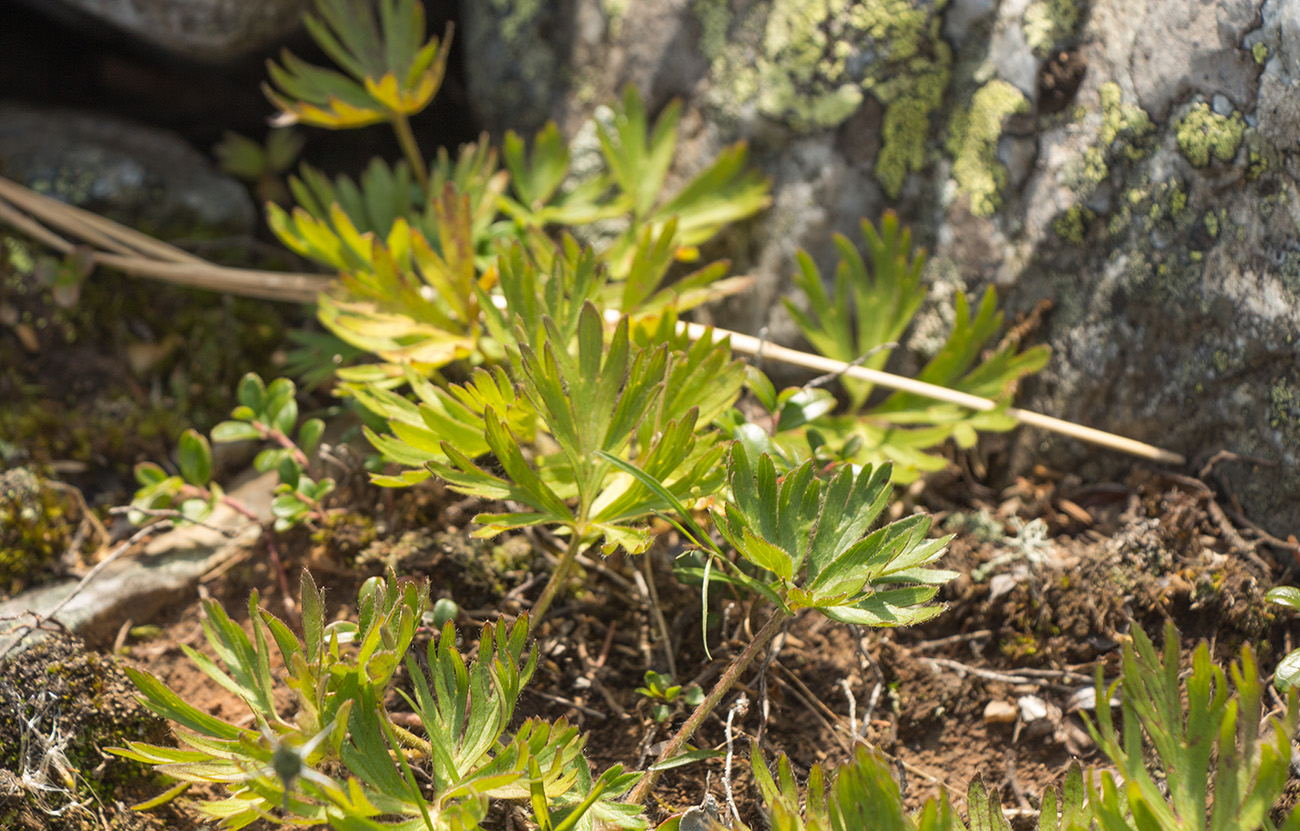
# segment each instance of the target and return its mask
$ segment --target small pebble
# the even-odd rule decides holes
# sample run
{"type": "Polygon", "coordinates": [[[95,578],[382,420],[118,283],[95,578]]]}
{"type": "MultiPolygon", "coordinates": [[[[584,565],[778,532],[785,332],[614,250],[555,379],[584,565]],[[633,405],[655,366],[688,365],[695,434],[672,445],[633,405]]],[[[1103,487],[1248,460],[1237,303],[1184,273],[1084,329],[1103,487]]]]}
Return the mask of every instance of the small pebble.
{"type": "Polygon", "coordinates": [[[1007,724],[1014,723],[1018,716],[1018,709],[1014,704],[1001,700],[992,700],[985,707],[983,717],[985,724],[1007,724]]]}

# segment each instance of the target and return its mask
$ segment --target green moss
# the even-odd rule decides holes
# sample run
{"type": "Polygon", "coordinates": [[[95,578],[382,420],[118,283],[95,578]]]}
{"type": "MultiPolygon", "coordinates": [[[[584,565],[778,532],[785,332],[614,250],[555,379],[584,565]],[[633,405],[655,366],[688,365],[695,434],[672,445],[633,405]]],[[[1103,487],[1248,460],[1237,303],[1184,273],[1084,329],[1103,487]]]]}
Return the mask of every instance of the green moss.
{"type": "Polygon", "coordinates": [[[948,148],[954,159],[952,171],[960,192],[970,196],[970,211],[977,216],[990,216],[1001,204],[1001,191],[1007,183],[1007,170],[997,159],[997,146],[1004,120],[1011,115],[1028,110],[1028,101],[1016,87],[1002,80],[994,80],[984,85],[973,96],[969,110],[956,114],[951,125],[948,148]]]}
{"type": "Polygon", "coordinates": [[[1256,63],[1262,66],[1267,60],[1269,56],[1269,48],[1262,42],[1257,42],[1251,49],[1252,56],[1256,63]]]}
{"type": "Polygon", "coordinates": [[[0,588],[9,593],[16,593],[46,575],[76,539],[83,545],[89,540],[77,536],[82,521],[81,512],[75,509],[65,495],[49,486],[36,474],[25,468],[14,468],[0,474],[0,588]]]}
{"type": "Polygon", "coordinates": [[[1187,159],[1196,167],[1203,167],[1209,164],[1212,158],[1224,163],[1230,162],[1234,159],[1245,132],[1245,123],[1241,114],[1235,110],[1229,117],[1216,114],[1207,103],[1202,102],[1191,107],[1183,118],[1178,122],[1176,135],[1179,148],[1187,159]]]}
{"type": "MultiPolygon", "coordinates": [[[[43,796],[31,804],[64,809],[48,815],[46,830],[64,829],[140,827],[144,824],[119,823],[117,804],[135,802],[144,789],[153,790],[153,774],[145,765],[103,753],[104,748],[139,741],[167,743],[169,732],[164,722],[147,711],[135,698],[135,691],[115,660],[101,657],[72,636],[58,635],[9,658],[0,667],[0,768],[13,774],[28,774],[46,788],[29,791],[43,796]],[[74,801],[105,807],[107,823],[80,823],[67,808],[74,801]],[[56,739],[60,756],[50,755],[36,735],[56,739]]],[[[167,818],[174,824],[181,818],[173,813],[167,818]]]]}
{"type": "Polygon", "coordinates": [[[801,131],[831,129],[845,122],[870,94],[883,105],[882,146],[874,170],[889,195],[897,195],[907,174],[920,169],[926,161],[925,144],[931,128],[930,117],[942,102],[950,76],[952,52],[940,36],[941,11],[947,0],[927,4],[914,0],[867,0],[855,4],[845,0],[774,0],[767,8],[753,8],[734,16],[726,0],[695,0],[690,7],[701,24],[700,50],[711,63],[712,91],[710,100],[723,117],[739,117],[748,107],[801,131]]]}
{"type": "Polygon", "coordinates": [[[1053,222],[1053,228],[1056,234],[1066,241],[1074,245],[1082,245],[1088,224],[1095,219],[1096,213],[1077,203],[1072,205],[1060,216],[1053,222]]]}
{"type": "Polygon", "coordinates": [[[1080,21],[1079,7],[1074,0],[1036,0],[1026,8],[1022,18],[1023,30],[1026,41],[1038,57],[1045,57],[1056,44],[1073,34],[1080,21]]]}

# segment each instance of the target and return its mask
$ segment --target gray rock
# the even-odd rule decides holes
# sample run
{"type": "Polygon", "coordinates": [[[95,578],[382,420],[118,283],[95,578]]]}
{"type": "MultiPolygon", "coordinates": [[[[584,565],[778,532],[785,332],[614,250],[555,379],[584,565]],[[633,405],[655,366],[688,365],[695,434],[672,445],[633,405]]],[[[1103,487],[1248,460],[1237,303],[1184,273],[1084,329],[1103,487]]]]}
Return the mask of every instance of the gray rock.
{"type": "MultiPolygon", "coordinates": [[[[224,505],[217,508],[207,523],[212,527],[191,526],[166,532],[147,542],[139,553],[132,553],[105,566],[80,592],[73,593],[79,581],[67,580],[40,586],[0,604],[0,621],[8,621],[0,633],[0,658],[48,637],[48,628],[27,632],[22,626],[57,611],[53,620],[96,646],[110,645],[123,622],[151,620],[167,607],[192,600],[200,576],[257,542],[259,527],[224,505]],[[221,531],[229,531],[235,536],[227,537],[221,531]]],[[[272,492],[279,479],[274,472],[263,474],[232,489],[231,494],[265,521],[270,518],[272,492]]]]}
{"type": "Polygon", "coordinates": [[[0,102],[0,173],[33,189],[163,238],[248,235],[256,225],[258,215],[243,185],[217,171],[206,158],[178,138],[166,132],[103,115],[36,108],[0,102]]]}
{"type": "Polygon", "coordinates": [[[25,0],[31,7],[94,33],[108,25],[142,42],[191,60],[217,62],[229,60],[269,47],[299,27],[303,12],[311,8],[311,0],[25,0]]]}
{"type": "Polygon", "coordinates": [[[1132,47],[1132,76],[1140,105],[1156,118],[1165,119],[1172,104],[1194,93],[1227,95],[1237,107],[1248,109],[1253,105],[1259,68],[1249,54],[1240,48],[1242,38],[1251,25],[1258,11],[1258,3],[1250,0],[1146,0],[1143,4],[1123,3],[1124,10],[1143,21],[1132,47]],[[1145,14],[1135,14],[1137,5],[1143,5],[1145,14]]]}
{"type": "MultiPolygon", "coordinates": [[[[489,67],[476,97],[496,128],[537,123],[541,106],[565,125],[635,80],[653,103],[671,94],[684,95],[689,128],[681,169],[692,170],[730,141],[748,139],[756,161],[773,180],[773,208],[719,244],[757,287],[716,311],[718,323],[749,331],[767,324],[775,341],[796,339],[776,300],[788,290],[794,250],[805,247],[829,275],[833,230],[855,236],[857,219],[897,209],[933,251],[927,276],[943,292],[997,284],[1012,315],[1032,308],[1041,298],[1056,303],[1044,336],[1056,352],[1046,373],[1024,387],[1021,404],[1189,454],[1194,470],[1220,449],[1265,456],[1280,464],[1264,473],[1245,464],[1221,464],[1215,469],[1222,483],[1275,533],[1300,526],[1300,5],[1291,0],[856,0],[847,4],[797,3],[794,0],[574,0],[570,4],[464,3],[466,9],[489,5],[519,16],[515,32],[557,24],[556,7],[588,21],[572,49],[514,41],[486,24],[475,33],[483,55],[501,55],[513,49],[545,55],[520,61],[518,87],[533,90],[532,104],[511,121],[513,102],[498,94],[489,67]],[[1003,119],[1001,136],[979,143],[959,165],[952,116],[990,106],[1003,119]],[[1053,79],[1053,112],[1034,112],[1044,73],[1075,66],[1074,77],[1053,79]],[[535,59],[546,74],[527,77],[523,65],[535,59]]],[[[1042,463],[1113,477],[1133,464],[1079,443],[1023,430],[1017,437],[1016,464],[1042,463]]],[[[915,342],[924,348],[941,321],[938,308],[919,323],[915,342]]],[[[480,75],[480,49],[467,49],[468,75],[480,75]]]]}

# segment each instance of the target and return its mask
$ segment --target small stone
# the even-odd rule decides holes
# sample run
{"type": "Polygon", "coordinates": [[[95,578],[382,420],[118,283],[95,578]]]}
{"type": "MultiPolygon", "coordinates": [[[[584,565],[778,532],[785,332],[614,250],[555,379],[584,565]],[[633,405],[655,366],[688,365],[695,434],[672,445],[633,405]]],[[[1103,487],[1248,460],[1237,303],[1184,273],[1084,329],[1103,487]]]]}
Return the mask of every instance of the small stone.
{"type": "Polygon", "coordinates": [[[1049,705],[1044,700],[1037,696],[1028,695],[1020,698],[1017,702],[1021,718],[1027,723],[1047,718],[1049,714],[1049,705]]]}
{"type": "Polygon", "coordinates": [[[1018,709],[1013,703],[996,699],[990,701],[984,709],[983,718],[986,725],[999,724],[1010,724],[1015,722],[1018,716],[1018,709]]]}

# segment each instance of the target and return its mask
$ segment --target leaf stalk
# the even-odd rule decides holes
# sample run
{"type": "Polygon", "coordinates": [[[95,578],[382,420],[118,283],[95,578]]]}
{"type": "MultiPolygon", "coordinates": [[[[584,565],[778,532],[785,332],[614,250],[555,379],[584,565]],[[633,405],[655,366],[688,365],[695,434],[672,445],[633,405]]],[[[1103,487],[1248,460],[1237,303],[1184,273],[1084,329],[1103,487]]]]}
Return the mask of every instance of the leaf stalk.
{"type": "MultiPolygon", "coordinates": [[[[790,617],[778,610],[773,612],[755,637],[725,671],[714,687],[663,749],[654,765],[661,764],[675,756],[717,706],[757,656],[762,653],[790,617]]],[[[651,765],[629,795],[627,801],[631,803],[643,803],[661,773],[651,765]]]]}

